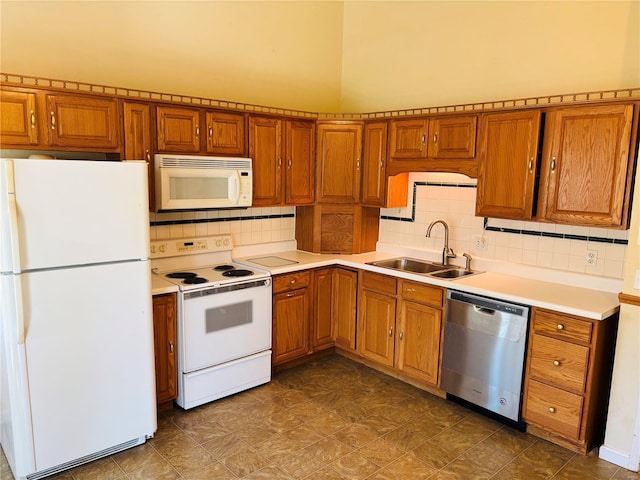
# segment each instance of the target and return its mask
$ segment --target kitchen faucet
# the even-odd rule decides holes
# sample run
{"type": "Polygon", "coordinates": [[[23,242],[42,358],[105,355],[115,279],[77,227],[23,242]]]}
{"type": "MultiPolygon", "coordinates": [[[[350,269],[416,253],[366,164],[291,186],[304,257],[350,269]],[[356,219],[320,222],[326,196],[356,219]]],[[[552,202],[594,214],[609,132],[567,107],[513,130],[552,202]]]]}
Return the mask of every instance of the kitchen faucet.
{"type": "Polygon", "coordinates": [[[449,228],[447,224],[444,220],[435,220],[429,225],[426,233],[426,237],[430,237],[433,226],[438,223],[442,224],[445,230],[444,245],[442,255],[442,265],[448,265],[449,258],[456,258],[456,255],[451,248],[450,249],[448,244],[449,234],[449,228]]]}

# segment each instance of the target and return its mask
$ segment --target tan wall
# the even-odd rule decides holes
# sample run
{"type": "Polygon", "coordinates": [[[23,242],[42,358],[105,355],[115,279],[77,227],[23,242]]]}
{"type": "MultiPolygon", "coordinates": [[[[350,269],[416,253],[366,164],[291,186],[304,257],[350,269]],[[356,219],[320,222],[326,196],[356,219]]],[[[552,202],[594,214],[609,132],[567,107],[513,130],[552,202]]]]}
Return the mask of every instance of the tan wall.
{"type": "Polygon", "coordinates": [[[484,101],[619,88],[637,87],[640,83],[640,2],[497,1],[351,2],[345,3],[342,91],[342,107],[344,111],[372,111],[484,101]]]}
{"type": "Polygon", "coordinates": [[[340,96],[342,33],[342,2],[134,2],[61,2],[1,1],[0,71],[6,72],[212,98],[314,111],[338,111],[340,96]]]}

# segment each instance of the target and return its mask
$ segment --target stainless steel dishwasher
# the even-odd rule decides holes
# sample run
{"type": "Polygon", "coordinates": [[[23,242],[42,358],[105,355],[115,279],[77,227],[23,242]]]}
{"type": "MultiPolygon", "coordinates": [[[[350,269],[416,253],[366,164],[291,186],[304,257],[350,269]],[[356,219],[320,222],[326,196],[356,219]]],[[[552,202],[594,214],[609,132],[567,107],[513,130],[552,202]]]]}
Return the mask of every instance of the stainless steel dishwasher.
{"type": "Polygon", "coordinates": [[[529,312],[529,307],[481,296],[449,290],[447,296],[447,310],[445,319],[441,382],[440,388],[448,393],[448,398],[471,404],[510,420],[511,425],[522,428],[523,424],[520,420],[521,397],[529,312]]]}

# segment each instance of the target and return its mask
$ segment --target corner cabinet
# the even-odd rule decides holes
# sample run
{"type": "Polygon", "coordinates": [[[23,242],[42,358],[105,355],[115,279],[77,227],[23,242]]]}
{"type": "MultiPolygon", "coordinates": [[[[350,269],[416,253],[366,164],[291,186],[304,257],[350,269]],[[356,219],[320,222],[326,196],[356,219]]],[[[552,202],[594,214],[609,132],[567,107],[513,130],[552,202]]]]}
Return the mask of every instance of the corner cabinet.
{"type": "Polygon", "coordinates": [[[404,172],[419,171],[436,171],[462,173],[471,177],[477,177],[476,144],[477,115],[447,115],[445,116],[432,116],[393,120],[390,121],[389,150],[389,174],[393,175],[404,172]]]}
{"type": "Polygon", "coordinates": [[[358,204],[360,199],[360,165],[362,154],[362,123],[318,123],[317,176],[317,202],[333,204],[358,204]]]}
{"type": "Polygon", "coordinates": [[[481,126],[481,143],[476,210],[476,215],[501,218],[532,220],[565,224],[614,228],[628,228],[630,197],[636,150],[633,124],[637,125],[637,114],[632,103],[583,107],[559,108],[483,115],[481,126]],[[545,123],[542,136],[541,127],[543,118],[545,123]]]}
{"type": "Polygon", "coordinates": [[[532,315],[524,389],[523,418],[527,423],[529,432],[559,444],[583,454],[602,443],[610,388],[618,315],[599,321],[542,309],[534,308],[532,315]]]}
{"type": "Polygon", "coordinates": [[[156,400],[158,404],[171,401],[177,397],[177,373],[176,350],[176,293],[171,293],[153,296],[152,304],[153,308],[154,340],[156,387],[156,400]]]}

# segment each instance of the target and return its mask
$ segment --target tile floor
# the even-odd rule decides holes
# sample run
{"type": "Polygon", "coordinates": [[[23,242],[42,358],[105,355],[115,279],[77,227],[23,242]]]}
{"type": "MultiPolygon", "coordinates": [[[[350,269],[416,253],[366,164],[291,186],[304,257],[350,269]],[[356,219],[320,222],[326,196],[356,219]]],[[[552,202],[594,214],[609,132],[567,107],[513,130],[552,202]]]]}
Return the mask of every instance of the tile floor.
{"type": "MultiPolygon", "coordinates": [[[[274,375],[272,383],[185,412],[178,408],[160,412],[157,435],[146,444],[50,478],[86,480],[164,480],[185,478],[190,480],[273,479],[333,480],[338,479],[399,480],[426,479],[479,479],[512,480],[521,479],[640,480],[640,476],[599,459],[596,455],[582,456],[527,434],[518,432],[470,411],[337,355],[333,355],[274,375]]],[[[0,480],[12,479],[3,455],[0,465],[0,480]]]]}

